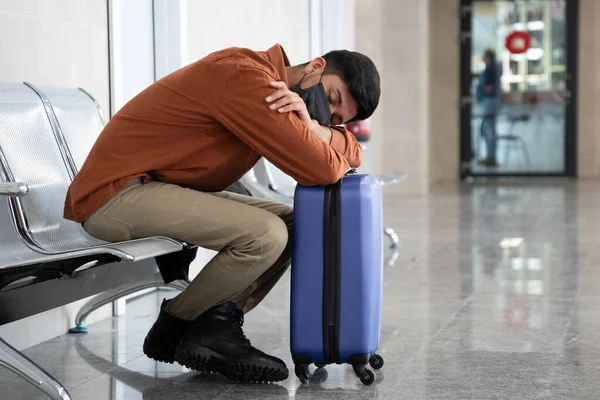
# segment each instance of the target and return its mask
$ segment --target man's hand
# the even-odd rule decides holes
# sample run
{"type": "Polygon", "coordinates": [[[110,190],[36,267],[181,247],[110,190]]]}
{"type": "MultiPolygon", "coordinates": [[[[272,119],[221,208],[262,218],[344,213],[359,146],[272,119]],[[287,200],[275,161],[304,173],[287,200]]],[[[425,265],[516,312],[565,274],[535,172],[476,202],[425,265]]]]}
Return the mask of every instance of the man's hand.
{"type": "Polygon", "coordinates": [[[331,144],[332,132],[330,128],[319,125],[316,120],[312,120],[308,112],[305,104],[298,94],[288,89],[284,82],[272,82],[271,85],[278,90],[265,99],[270,104],[269,109],[276,110],[281,113],[295,111],[300,118],[315,136],[325,143],[331,144]]]}
{"type": "Polygon", "coordinates": [[[273,110],[277,110],[277,112],[282,113],[294,111],[310,130],[311,126],[311,119],[304,102],[298,94],[288,89],[284,82],[271,82],[270,85],[277,89],[274,93],[266,98],[267,103],[271,103],[269,108],[273,110]]]}
{"type": "Polygon", "coordinates": [[[332,132],[331,128],[322,126],[315,120],[311,120],[311,124],[309,127],[310,131],[322,141],[327,144],[330,144],[332,139],[333,132],[332,132]]]}

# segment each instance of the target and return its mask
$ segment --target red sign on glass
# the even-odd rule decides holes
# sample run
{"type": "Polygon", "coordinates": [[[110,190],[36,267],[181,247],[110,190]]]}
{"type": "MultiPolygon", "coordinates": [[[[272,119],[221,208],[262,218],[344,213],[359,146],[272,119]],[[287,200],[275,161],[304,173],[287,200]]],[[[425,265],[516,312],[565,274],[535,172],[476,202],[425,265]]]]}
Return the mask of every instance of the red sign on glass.
{"type": "Polygon", "coordinates": [[[531,39],[530,35],[526,32],[522,31],[515,31],[510,34],[506,37],[505,46],[510,53],[517,54],[521,54],[526,52],[530,47],[531,43],[531,39]]]}

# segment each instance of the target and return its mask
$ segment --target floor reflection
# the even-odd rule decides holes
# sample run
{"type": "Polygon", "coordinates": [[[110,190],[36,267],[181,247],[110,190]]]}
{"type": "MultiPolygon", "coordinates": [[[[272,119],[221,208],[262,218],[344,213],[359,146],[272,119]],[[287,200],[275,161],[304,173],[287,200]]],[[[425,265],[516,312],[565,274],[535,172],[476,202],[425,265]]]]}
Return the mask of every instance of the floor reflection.
{"type": "MultiPolygon", "coordinates": [[[[379,353],[386,361],[373,386],[363,386],[348,365],[333,365],[315,372],[309,384],[301,384],[292,373],[287,381],[269,385],[237,385],[217,375],[199,375],[180,366],[155,362],[142,355],[142,340],[156,317],[162,298],[173,296],[174,292],[155,292],[129,302],[127,315],[93,324],[85,336],[65,335],[25,351],[66,385],[74,399],[100,400],[163,399],[361,399],[564,399],[595,398],[600,390],[600,310],[597,286],[600,282],[600,183],[580,183],[564,180],[541,181],[481,181],[456,188],[438,187],[428,198],[387,196],[385,200],[386,224],[396,229],[402,246],[394,252],[386,249],[383,316],[379,353]]],[[[256,310],[247,315],[244,329],[255,346],[284,359],[293,372],[289,348],[289,274],[256,310]]],[[[5,371],[0,369],[0,386],[12,389],[3,399],[44,399],[37,391],[5,371]]]]}
{"type": "Polygon", "coordinates": [[[427,398],[551,398],[556,388],[552,378],[560,363],[577,363],[577,321],[573,317],[577,299],[580,261],[577,225],[572,223],[578,219],[577,210],[578,197],[573,182],[558,181],[529,187],[511,183],[504,186],[489,184],[465,186],[461,193],[459,235],[460,272],[457,276],[466,301],[451,319],[447,326],[431,343],[427,366],[427,398]]]}

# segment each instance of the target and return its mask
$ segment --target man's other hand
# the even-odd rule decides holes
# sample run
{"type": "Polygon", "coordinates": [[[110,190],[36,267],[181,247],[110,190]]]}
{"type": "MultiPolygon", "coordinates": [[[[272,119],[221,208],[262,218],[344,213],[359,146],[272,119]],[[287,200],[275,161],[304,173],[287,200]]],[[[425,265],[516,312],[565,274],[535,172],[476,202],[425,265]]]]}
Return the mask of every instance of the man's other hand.
{"type": "Polygon", "coordinates": [[[311,119],[304,102],[298,94],[288,89],[284,82],[271,82],[270,85],[277,89],[276,91],[265,99],[267,103],[270,103],[269,108],[278,112],[282,113],[294,111],[310,130],[311,126],[311,119]]]}

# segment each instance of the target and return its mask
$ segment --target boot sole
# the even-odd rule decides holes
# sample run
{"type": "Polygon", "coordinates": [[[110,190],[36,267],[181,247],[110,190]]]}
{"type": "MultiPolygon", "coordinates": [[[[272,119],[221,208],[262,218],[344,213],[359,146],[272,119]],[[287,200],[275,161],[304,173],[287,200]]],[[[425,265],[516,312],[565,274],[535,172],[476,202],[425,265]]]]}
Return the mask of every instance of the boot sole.
{"type": "Polygon", "coordinates": [[[174,359],[175,358],[166,356],[162,353],[157,351],[155,351],[148,347],[146,341],[145,341],[143,345],[143,352],[147,357],[156,361],[172,364],[174,363],[174,359]]]}
{"type": "Polygon", "coordinates": [[[146,356],[151,359],[157,361],[166,363],[173,364],[175,360],[170,358],[165,357],[161,354],[144,348],[143,351],[146,356]]]}
{"type": "Polygon", "coordinates": [[[176,349],[174,359],[180,364],[190,369],[205,373],[210,372],[217,372],[234,381],[245,383],[265,383],[281,381],[287,379],[289,374],[287,368],[282,369],[280,364],[265,362],[257,362],[253,360],[236,359],[227,357],[211,350],[205,347],[190,343],[181,343],[176,349]]]}

